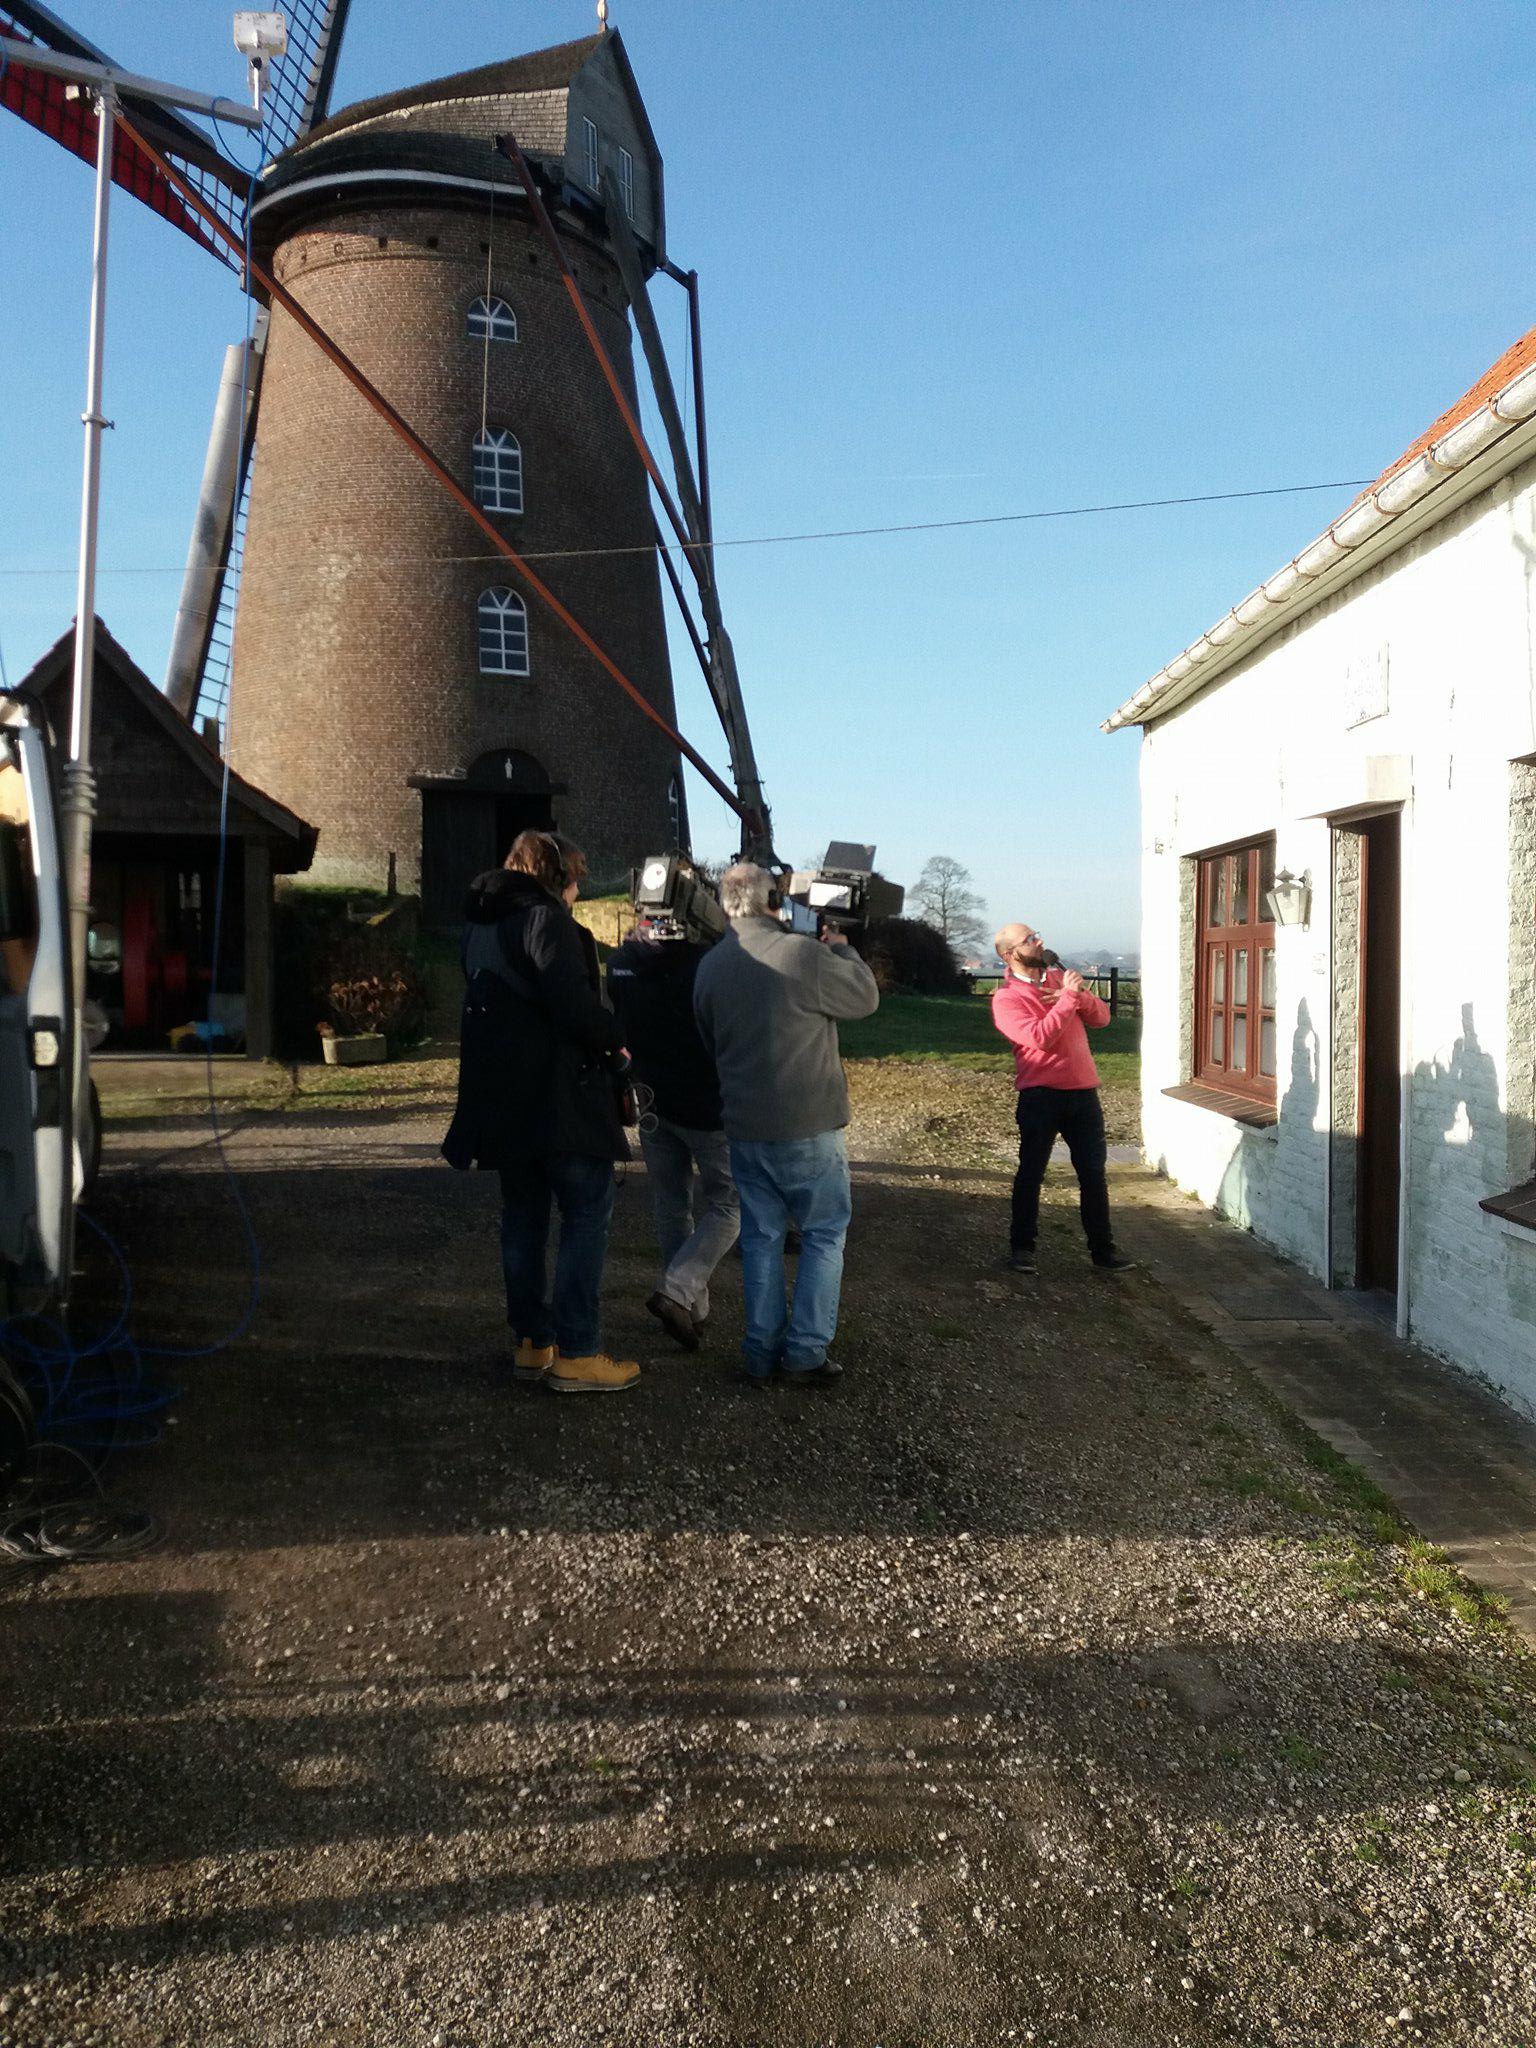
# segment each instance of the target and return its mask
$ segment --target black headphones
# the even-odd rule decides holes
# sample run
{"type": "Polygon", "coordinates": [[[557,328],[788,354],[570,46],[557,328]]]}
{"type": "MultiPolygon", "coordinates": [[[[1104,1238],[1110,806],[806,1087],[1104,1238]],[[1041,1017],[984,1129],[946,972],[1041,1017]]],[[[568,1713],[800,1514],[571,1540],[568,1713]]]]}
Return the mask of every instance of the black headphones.
{"type": "Polygon", "coordinates": [[[540,834],[552,854],[558,879],[558,887],[562,892],[569,884],[569,876],[565,856],[557,835],[551,832],[540,834]]]}

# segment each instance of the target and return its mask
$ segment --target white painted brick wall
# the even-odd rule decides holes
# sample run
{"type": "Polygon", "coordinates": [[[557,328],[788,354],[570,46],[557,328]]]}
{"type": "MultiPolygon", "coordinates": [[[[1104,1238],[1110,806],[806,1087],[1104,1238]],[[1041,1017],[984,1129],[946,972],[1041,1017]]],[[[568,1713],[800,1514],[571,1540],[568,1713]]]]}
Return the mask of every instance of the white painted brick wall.
{"type": "Polygon", "coordinates": [[[1512,1403],[1536,1415],[1536,1234],[1512,1235],[1481,1212],[1478,1199],[1510,1185],[1511,1069],[1517,1108],[1529,1093],[1531,1004],[1510,1006],[1510,764],[1536,752],[1536,588],[1528,546],[1536,543],[1536,465],[1531,463],[1288,629],[1222,681],[1148,731],[1142,743],[1143,917],[1143,1125],[1146,1156],[1178,1182],[1320,1276],[1327,1273],[1326,1197],[1332,1058],[1330,982],[1330,814],[1403,798],[1403,1033],[1409,1083],[1406,1280],[1411,1330],[1420,1341],[1495,1383],[1512,1403]],[[1180,1081],[1179,861],[1209,847],[1274,831],[1278,866],[1312,873],[1311,926],[1277,931],[1280,1125],[1261,1135],[1161,1092],[1180,1081]],[[1385,715],[1348,728],[1349,674],[1387,649],[1389,706],[1385,715]]]}

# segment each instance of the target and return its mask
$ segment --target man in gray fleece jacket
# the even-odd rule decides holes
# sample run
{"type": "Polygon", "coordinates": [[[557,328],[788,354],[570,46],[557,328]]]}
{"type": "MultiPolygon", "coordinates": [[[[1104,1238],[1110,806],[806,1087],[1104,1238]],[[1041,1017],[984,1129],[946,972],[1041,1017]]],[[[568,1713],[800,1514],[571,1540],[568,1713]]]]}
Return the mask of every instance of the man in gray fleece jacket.
{"type": "Polygon", "coordinates": [[[873,975],[839,932],[820,940],[792,933],[767,914],[772,879],[763,869],[744,863],[725,872],[720,895],[731,929],[699,965],[693,996],[697,1021],[718,1072],[733,1174],[740,1197],[746,1329],[742,1366],[746,1378],[763,1382],[777,1370],[802,1382],[834,1380],[842,1370],[826,1356],[836,1328],[851,1191],[844,1129],[851,1113],[837,1036],[837,1019],[859,1019],[875,1012],[880,998],[873,975]],[[786,1310],[784,1247],[791,1222],[799,1228],[802,1244],[792,1305],[786,1310]]]}

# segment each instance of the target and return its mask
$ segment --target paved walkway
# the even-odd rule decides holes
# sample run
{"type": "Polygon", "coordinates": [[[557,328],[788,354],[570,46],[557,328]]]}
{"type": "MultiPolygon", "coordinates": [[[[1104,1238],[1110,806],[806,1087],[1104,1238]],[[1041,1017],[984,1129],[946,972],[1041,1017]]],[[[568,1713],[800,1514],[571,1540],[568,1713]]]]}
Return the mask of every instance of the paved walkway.
{"type": "Polygon", "coordinates": [[[1508,1601],[1512,1623],[1536,1645],[1536,1429],[1465,1374],[1395,1336],[1370,1297],[1327,1289],[1249,1235],[1213,1216],[1145,1168],[1117,1173],[1117,1236],[1190,1313],[1251,1366],[1263,1382],[1324,1439],[1366,1471],[1424,1536],[1444,1549],[1463,1572],[1508,1601]]]}

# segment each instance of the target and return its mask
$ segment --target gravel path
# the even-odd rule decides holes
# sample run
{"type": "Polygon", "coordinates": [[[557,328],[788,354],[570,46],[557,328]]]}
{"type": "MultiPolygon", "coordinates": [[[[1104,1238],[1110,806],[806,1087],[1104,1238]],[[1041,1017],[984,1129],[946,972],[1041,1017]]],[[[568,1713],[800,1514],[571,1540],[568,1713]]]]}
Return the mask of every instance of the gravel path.
{"type": "MultiPolygon", "coordinates": [[[[507,1383],[497,1327],[490,1185],[437,1166],[435,1120],[252,1121],[234,1142],[265,1254],[265,1300],[253,1339],[186,1374],[187,1394],[163,1446],[112,1468],[116,1490],[164,1516],[165,1544],[134,1562],[65,1571],[4,1595],[0,1773],[0,2044],[244,2043],[909,2048],[1034,2041],[1056,2048],[1352,2048],[1397,2041],[1518,2048],[1536,2034],[1536,1687],[1530,1658],[1414,1573],[1379,1516],[1148,1281],[1106,1282],[1082,1261],[1066,1185],[1053,1189],[1040,1283],[1001,1270],[1007,1101],[987,1076],[859,1070],[858,1187],[838,1390],[730,1386],[740,1283],[727,1273],[706,1355],[668,1354],[638,1305],[651,1282],[642,1180],[621,1193],[610,1337],[645,1359],[643,1388],[621,1400],[565,1401],[507,1383]]],[[[118,1145],[99,1211],[131,1251],[145,1334],[213,1332],[244,1299],[239,1234],[207,1146],[152,1132],[118,1145]]]]}

